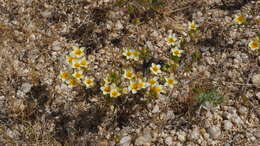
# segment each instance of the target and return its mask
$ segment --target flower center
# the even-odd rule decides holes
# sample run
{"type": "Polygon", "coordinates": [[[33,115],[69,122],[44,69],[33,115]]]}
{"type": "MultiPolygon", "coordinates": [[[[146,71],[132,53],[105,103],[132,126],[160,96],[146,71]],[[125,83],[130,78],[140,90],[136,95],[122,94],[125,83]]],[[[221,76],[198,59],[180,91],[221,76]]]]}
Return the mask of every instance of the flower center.
{"type": "Polygon", "coordinates": [[[128,78],[132,78],[133,75],[132,72],[127,72],[126,75],[128,78]]]}
{"type": "Polygon", "coordinates": [[[258,42],[254,41],[253,43],[252,41],[252,48],[257,48],[258,46],[258,42]]]}
{"type": "Polygon", "coordinates": [[[77,55],[81,55],[82,51],[78,49],[79,50],[75,50],[75,54],[77,55]]]}
{"type": "Polygon", "coordinates": [[[116,91],[112,91],[111,94],[113,96],[117,96],[118,94],[118,92],[116,91]]]}
{"type": "Polygon", "coordinates": [[[169,37],[168,40],[169,43],[173,43],[175,41],[173,37],[169,37]]]}
{"type": "Polygon", "coordinates": [[[104,90],[106,92],[110,92],[110,87],[105,87],[104,90]]]}
{"type": "Polygon", "coordinates": [[[169,85],[170,83],[170,85],[174,83],[174,80],[170,79],[166,82],[168,82],[169,85]]]}

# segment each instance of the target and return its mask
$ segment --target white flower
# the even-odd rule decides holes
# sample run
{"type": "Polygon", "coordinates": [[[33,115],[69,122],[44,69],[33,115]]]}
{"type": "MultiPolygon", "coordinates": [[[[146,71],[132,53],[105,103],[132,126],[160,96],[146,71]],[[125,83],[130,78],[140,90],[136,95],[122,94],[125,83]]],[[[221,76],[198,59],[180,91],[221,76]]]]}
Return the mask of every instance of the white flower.
{"type": "Polygon", "coordinates": [[[140,60],[139,59],[140,53],[138,50],[133,50],[132,53],[133,51],[132,56],[131,58],[135,60],[136,61],[140,60]]]}
{"type": "Polygon", "coordinates": [[[70,55],[69,54],[66,58],[66,62],[69,64],[73,64],[72,63],[76,58],[70,55]]]}
{"type": "Polygon", "coordinates": [[[133,58],[133,50],[128,49],[124,48],[123,54],[128,60],[133,58]]]}
{"type": "Polygon", "coordinates": [[[79,60],[80,66],[86,68],[88,67],[89,63],[86,59],[87,58],[83,58],[79,60]]]}
{"type": "Polygon", "coordinates": [[[80,69],[81,68],[81,64],[79,60],[73,60],[72,63],[72,68],[75,68],[80,69]]]}
{"type": "Polygon", "coordinates": [[[83,78],[83,72],[81,71],[77,71],[72,74],[72,75],[75,79],[80,80],[83,78]]]}
{"type": "Polygon", "coordinates": [[[121,93],[120,93],[118,88],[114,85],[113,84],[110,92],[110,97],[115,98],[121,95],[121,93]]]}
{"type": "Polygon", "coordinates": [[[167,86],[171,88],[173,88],[174,85],[178,83],[177,82],[173,76],[169,76],[171,77],[165,77],[166,83],[165,81],[165,86],[167,86]]]}
{"type": "Polygon", "coordinates": [[[234,19],[234,22],[240,24],[242,24],[246,22],[246,18],[244,16],[240,15],[236,15],[234,19]]]}
{"type": "Polygon", "coordinates": [[[92,77],[85,77],[84,81],[83,82],[87,88],[90,88],[94,86],[95,85],[94,78],[92,77]]]}
{"type": "Polygon", "coordinates": [[[62,81],[67,81],[68,80],[70,76],[68,72],[60,72],[59,77],[62,81]]]}
{"type": "Polygon", "coordinates": [[[135,81],[131,81],[129,87],[128,86],[129,91],[130,91],[134,94],[136,94],[139,89],[140,91],[140,86],[138,82],[135,81]]]}
{"type": "Polygon", "coordinates": [[[148,80],[148,84],[150,87],[154,86],[158,84],[157,80],[159,79],[155,77],[153,78],[148,80]]]}
{"type": "Polygon", "coordinates": [[[80,58],[84,56],[84,50],[85,48],[84,47],[78,48],[80,47],[73,46],[72,55],[75,57],[80,58]]]}
{"type": "Polygon", "coordinates": [[[177,38],[175,34],[172,34],[170,35],[166,38],[167,44],[171,46],[176,45],[177,41],[177,38]]]}
{"type": "Polygon", "coordinates": [[[78,86],[78,81],[74,79],[71,79],[67,80],[67,83],[70,88],[72,88],[76,86],[77,84],[78,86]]]}
{"type": "Polygon", "coordinates": [[[152,73],[157,75],[157,74],[161,73],[161,68],[160,70],[161,66],[159,64],[157,65],[153,63],[152,62],[152,67],[151,65],[150,70],[152,73]]]}
{"type": "Polygon", "coordinates": [[[181,50],[176,47],[172,49],[171,50],[173,56],[177,56],[180,57],[183,52],[183,50],[181,50]]]}
{"type": "Polygon", "coordinates": [[[259,49],[260,44],[258,40],[253,40],[251,41],[250,41],[248,45],[251,50],[254,51],[258,49],[259,49]]]}
{"type": "Polygon", "coordinates": [[[158,95],[162,93],[163,91],[164,93],[163,89],[163,86],[161,85],[157,85],[152,87],[151,86],[150,91],[156,95],[158,95]]]}
{"type": "Polygon", "coordinates": [[[129,79],[130,80],[134,78],[135,76],[134,71],[133,73],[133,69],[126,69],[128,70],[124,70],[124,72],[123,77],[129,79]]]}
{"type": "Polygon", "coordinates": [[[188,26],[189,30],[194,31],[198,29],[198,25],[194,23],[196,22],[193,21],[192,22],[188,22],[188,26]]]}
{"type": "Polygon", "coordinates": [[[101,89],[104,95],[110,94],[111,88],[111,86],[106,84],[102,87],[101,88],[101,89]]]}

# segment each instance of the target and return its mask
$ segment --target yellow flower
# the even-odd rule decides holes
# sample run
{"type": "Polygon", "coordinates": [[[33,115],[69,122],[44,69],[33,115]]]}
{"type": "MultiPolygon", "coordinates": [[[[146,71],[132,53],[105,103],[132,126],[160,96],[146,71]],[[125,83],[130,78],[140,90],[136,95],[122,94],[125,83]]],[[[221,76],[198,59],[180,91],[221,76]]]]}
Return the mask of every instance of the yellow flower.
{"type": "Polygon", "coordinates": [[[133,73],[133,69],[127,69],[129,70],[124,70],[124,72],[123,77],[129,79],[130,80],[134,78],[135,76],[134,71],[133,73]]]}
{"type": "Polygon", "coordinates": [[[122,94],[117,90],[119,89],[112,89],[110,92],[110,97],[114,97],[113,98],[120,96],[122,94]]]}
{"type": "Polygon", "coordinates": [[[124,49],[123,54],[127,59],[132,59],[133,55],[133,50],[128,49],[124,49]]]}
{"type": "Polygon", "coordinates": [[[94,78],[92,77],[85,77],[84,81],[83,82],[87,88],[90,88],[94,86],[95,85],[94,78]]]}
{"type": "Polygon", "coordinates": [[[147,87],[147,85],[142,79],[138,79],[138,83],[139,89],[143,89],[147,87]]]}
{"type": "Polygon", "coordinates": [[[86,68],[88,67],[89,63],[86,59],[87,58],[83,58],[79,60],[80,66],[86,68]]]}
{"type": "Polygon", "coordinates": [[[172,35],[169,35],[166,39],[168,45],[175,45],[177,41],[177,38],[175,34],[170,34],[172,35]]]}
{"type": "Polygon", "coordinates": [[[161,85],[157,85],[152,87],[151,86],[150,91],[156,95],[158,95],[162,93],[163,91],[164,93],[163,89],[163,86],[161,85]]]}
{"type": "Polygon", "coordinates": [[[67,82],[68,86],[71,88],[75,87],[78,83],[78,81],[74,79],[69,79],[67,82]]]}
{"type": "Polygon", "coordinates": [[[183,52],[184,51],[177,48],[175,48],[171,49],[171,51],[173,56],[177,56],[180,57],[183,52]]]}
{"type": "Polygon", "coordinates": [[[68,72],[60,72],[59,77],[62,81],[67,81],[68,80],[70,76],[68,72]]]}
{"type": "Polygon", "coordinates": [[[101,89],[104,95],[110,94],[111,89],[110,85],[105,84],[102,88],[101,86],[101,89]]]}
{"type": "Polygon", "coordinates": [[[159,80],[157,78],[153,78],[149,80],[148,79],[148,84],[150,87],[154,86],[158,84],[157,80],[159,80]]]}
{"type": "Polygon", "coordinates": [[[194,23],[196,22],[193,21],[192,22],[188,22],[188,27],[190,31],[194,31],[198,29],[198,25],[194,23]]]}
{"type": "Polygon", "coordinates": [[[81,65],[80,61],[78,60],[73,60],[72,63],[72,68],[76,68],[80,69],[81,65]]]}
{"type": "Polygon", "coordinates": [[[75,79],[80,80],[83,78],[83,72],[81,71],[76,71],[78,72],[74,72],[72,75],[75,79]]]}
{"type": "Polygon", "coordinates": [[[157,74],[161,73],[161,68],[160,70],[161,66],[159,64],[157,65],[153,63],[152,62],[152,67],[151,65],[150,70],[152,73],[157,75],[157,74]]]}
{"type": "Polygon", "coordinates": [[[78,58],[85,56],[84,55],[84,49],[86,48],[82,47],[81,48],[73,46],[72,55],[78,58]]]}
{"type": "Polygon", "coordinates": [[[138,50],[133,50],[132,53],[133,51],[132,56],[131,58],[135,60],[136,61],[140,60],[139,59],[140,53],[138,50]]]}
{"type": "Polygon", "coordinates": [[[129,91],[130,91],[134,94],[136,94],[139,89],[140,91],[140,87],[139,82],[131,81],[129,87],[128,86],[129,91]]]}
{"type": "Polygon", "coordinates": [[[165,77],[166,83],[165,81],[165,86],[167,86],[171,88],[173,88],[174,85],[178,83],[177,82],[176,79],[172,76],[168,77],[169,78],[165,77]]]}
{"type": "Polygon", "coordinates": [[[70,64],[72,64],[72,63],[76,58],[70,55],[69,54],[66,58],[66,62],[70,64]]]}
{"type": "Polygon", "coordinates": [[[259,47],[260,44],[258,40],[253,40],[251,41],[250,42],[248,45],[251,50],[254,51],[260,48],[259,47]]]}
{"type": "Polygon", "coordinates": [[[239,24],[242,24],[246,22],[246,18],[244,16],[240,15],[236,15],[234,19],[234,23],[235,22],[239,24]]]}

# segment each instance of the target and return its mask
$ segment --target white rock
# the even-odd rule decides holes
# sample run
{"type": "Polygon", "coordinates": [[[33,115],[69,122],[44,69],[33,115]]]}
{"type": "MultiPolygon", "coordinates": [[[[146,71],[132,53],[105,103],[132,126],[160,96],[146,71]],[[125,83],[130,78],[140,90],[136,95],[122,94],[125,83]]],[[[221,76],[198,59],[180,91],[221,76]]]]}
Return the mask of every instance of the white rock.
{"type": "Polygon", "coordinates": [[[52,13],[51,11],[47,10],[42,12],[41,11],[41,15],[46,18],[50,17],[52,13]]]}
{"type": "Polygon", "coordinates": [[[131,138],[132,140],[131,136],[127,135],[127,136],[122,137],[119,144],[121,145],[119,146],[129,146],[131,142],[131,138]]]}
{"type": "Polygon", "coordinates": [[[198,128],[194,128],[191,133],[190,136],[191,139],[195,140],[199,139],[200,135],[199,129],[198,128]]]}
{"type": "Polygon", "coordinates": [[[260,138],[260,130],[254,132],[254,136],[257,138],[260,138]]]}
{"type": "Polygon", "coordinates": [[[150,128],[145,128],[147,129],[144,129],[143,135],[138,137],[135,141],[135,145],[150,145],[151,141],[152,141],[151,130],[150,128]]]}
{"type": "Polygon", "coordinates": [[[253,84],[258,88],[260,88],[260,74],[255,74],[254,76],[253,74],[252,80],[253,84]]]}
{"type": "Polygon", "coordinates": [[[230,130],[233,126],[232,122],[228,121],[230,120],[225,120],[224,123],[224,129],[226,130],[230,130]]]}
{"type": "Polygon", "coordinates": [[[116,26],[115,26],[117,30],[120,30],[124,28],[121,22],[119,21],[117,21],[116,26]]]}
{"type": "Polygon", "coordinates": [[[23,83],[21,87],[21,91],[25,93],[28,93],[30,90],[32,86],[32,84],[28,83],[23,83]]]}
{"type": "Polygon", "coordinates": [[[165,142],[168,146],[172,146],[173,144],[173,140],[171,136],[169,136],[165,138],[165,142]]]}
{"type": "Polygon", "coordinates": [[[256,94],[257,99],[258,98],[259,101],[260,99],[260,92],[259,92],[257,93],[256,94]]]}
{"type": "Polygon", "coordinates": [[[152,113],[156,113],[160,112],[159,106],[156,104],[153,109],[152,112],[152,113]]]}
{"type": "Polygon", "coordinates": [[[184,142],[186,139],[186,134],[183,132],[178,132],[177,135],[178,139],[182,142],[184,142]]]}
{"type": "Polygon", "coordinates": [[[209,133],[210,137],[214,139],[218,138],[221,134],[221,129],[219,127],[215,126],[208,128],[207,132],[209,133]]]}

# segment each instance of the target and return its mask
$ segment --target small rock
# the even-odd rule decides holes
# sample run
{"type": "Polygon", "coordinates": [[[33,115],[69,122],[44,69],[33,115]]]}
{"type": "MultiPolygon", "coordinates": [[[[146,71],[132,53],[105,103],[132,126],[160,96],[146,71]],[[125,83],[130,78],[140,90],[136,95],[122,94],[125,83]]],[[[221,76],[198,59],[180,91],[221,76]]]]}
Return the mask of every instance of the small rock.
{"type": "Polygon", "coordinates": [[[243,115],[245,115],[247,112],[247,108],[243,106],[242,105],[239,109],[239,113],[243,115]]]}
{"type": "Polygon", "coordinates": [[[199,129],[198,128],[194,128],[191,133],[190,136],[191,139],[195,140],[199,139],[200,135],[199,129]]]}
{"type": "Polygon", "coordinates": [[[115,28],[116,26],[116,30],[120,30],[124,28],[121,22],[119,21],[117,22],[115,28]]]}
{"type": "Polygon", "coordinates": [[[144,129],[143,135],[138,137],[135,141],[135,145],[150,145],[151,141],[152,141],[151,130],[150,128],[145,128],[147,129],[144,129]]]}
{"type": "Polygon", "coordinates": [[[51,11],[47,10],[42,12],[41,11],[41,15],[46,18],[50,17],[52,13],[51,11]]]}
{"type": "Polygon", "coordinates": [[[253,75],[252,79],[252,83],[258,88],[260,88],[260,74],[256,74],[254,75],[253,75]]]}
{"type": "Polygon", "coordinates": [[[259,101],[260,99],[260,92],[256,93],[256,96],[259,101]]]}
{"type": "Polygon", "coordinates": [[[21,87],[21,91],[24,93],[28,93],[30,90],[32,86],[32,84],[28,83],[23,83],[21,87]]]}
{"type": "Polygon", "coordinates": [[[178,132],[177,135],[178,139],[182,142],[184,142],[186,139],[186,134],[183,132],[178,132]]]}
{"type": "Polygon", "coordinates": [[[152,113],[156,113],[160,112],[159,106],[157,105],[155,105],[152,111],[152,113]]]}
{"type": "Polygon", "coordinates": [[[170,146],[174,145],[173,144],[173,140],[171,136],[169,136],[165,138],[165,143],[170,146]]]}
{"type": "Polygon", "coordinates": [[[233,126],[232,122],[228,121],[230,120],[225,120],[224,123],[224,129],[226,130],[230,130],[233,126]]]}
{"type": "Polygon", "coordinates": [[[221,129],[218,127],[215,126],[208,128],[207,132],[209,133],[210,137],[214,139],[218,138],[221,134],[221,129]]]}
{"type": "Polygon", "coordinates": [[[121,145],[119,146],[129,146],[131,142],[131,136],[127,135],[127,136],[122,137],[119,144],[121,145]]]}
{"type": "Polygon", "coordinates": [[[254,136],[257,138],[260,138],[260,130],[254,132],[254,136]]]}

